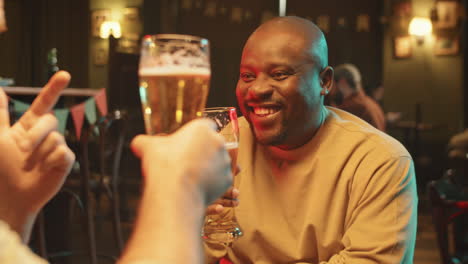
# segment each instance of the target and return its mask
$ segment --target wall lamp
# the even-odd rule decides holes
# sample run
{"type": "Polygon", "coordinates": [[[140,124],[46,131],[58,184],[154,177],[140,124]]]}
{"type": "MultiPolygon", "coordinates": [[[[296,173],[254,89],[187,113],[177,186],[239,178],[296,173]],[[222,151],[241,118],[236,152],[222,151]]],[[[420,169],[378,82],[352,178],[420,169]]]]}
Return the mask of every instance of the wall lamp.
{"type": "Polygon", "coordinates": [[[432,24],[430,19],[429,18],[419,17],[414,17],[411,21],[409,25],[408,33],[416,38],[418,45],[422,45],[424,43],[425,37],[431,34],[432,32],[432,24]]]}
{"type": "Polygon", "coordinates": [[[100,29],[100,37],[104,39],[108,39],[111,34],[114,38],[119,38],[122,36],[120,23],[116,21],[106,21],[102,23],[100,29]]]}

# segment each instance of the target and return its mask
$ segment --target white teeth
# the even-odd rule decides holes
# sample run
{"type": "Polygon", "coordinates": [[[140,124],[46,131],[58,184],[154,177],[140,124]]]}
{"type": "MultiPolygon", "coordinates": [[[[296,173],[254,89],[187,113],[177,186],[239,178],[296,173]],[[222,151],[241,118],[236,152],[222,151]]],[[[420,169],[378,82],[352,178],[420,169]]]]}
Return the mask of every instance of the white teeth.
{"type": "Polygon", "coordinates": [[[274,108],[255,107],[253,109],[255,114],[258,115],[268,115],[276,113],[278,110],[274,108]]]}

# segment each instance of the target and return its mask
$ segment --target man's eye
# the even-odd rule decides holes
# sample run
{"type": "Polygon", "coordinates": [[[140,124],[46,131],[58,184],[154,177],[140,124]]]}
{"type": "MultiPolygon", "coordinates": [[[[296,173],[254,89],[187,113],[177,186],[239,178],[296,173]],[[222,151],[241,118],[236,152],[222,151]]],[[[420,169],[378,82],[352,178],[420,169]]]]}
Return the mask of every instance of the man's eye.
{"type": "Polygon", "coordinates": [[[255,78],[254,74],[250,73],[242,73],[241,72],[240,77],[244,82],[249,82],[254,80],[255,78]]]}
{"type": "Polygon", "coordinates": [[[272,78],[278,81],[284,80],[284,79],[288,78],[291,74],[287,72],[279,71],[278,72],[274,72],[271,74],[272,78]]]}

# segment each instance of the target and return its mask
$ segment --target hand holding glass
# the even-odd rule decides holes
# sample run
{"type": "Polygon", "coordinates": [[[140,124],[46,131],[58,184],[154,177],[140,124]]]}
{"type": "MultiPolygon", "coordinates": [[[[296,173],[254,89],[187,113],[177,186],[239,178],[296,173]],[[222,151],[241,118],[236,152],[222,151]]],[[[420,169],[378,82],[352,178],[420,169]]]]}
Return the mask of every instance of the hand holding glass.
{"type": "MultiPolygon", "coordinates": [[[[234,213],[234,208],[230,207],[225,207],[222,213],[218,214],[209,215],[205,217],[205,223],[202,232],[202,237],[207,241],[213,243],[219,243],[229,245],[241,236],[243,235],[234,213]]],[[[225,138],[226,146],[231,158],[231,168],[234,174],[237,169],[237,157],[239,137],[239,130],[236,109],[233,107],[221,107],[217,108],[206,108],[203,114],[204,117],[212,119],[216,123],[218,132],[225,138]]]]}

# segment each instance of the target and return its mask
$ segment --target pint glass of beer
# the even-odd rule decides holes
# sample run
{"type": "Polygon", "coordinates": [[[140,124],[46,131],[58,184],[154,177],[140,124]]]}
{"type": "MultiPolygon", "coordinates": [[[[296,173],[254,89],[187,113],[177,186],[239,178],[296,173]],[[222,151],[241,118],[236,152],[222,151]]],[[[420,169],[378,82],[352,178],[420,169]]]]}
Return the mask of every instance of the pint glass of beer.
{"type": "Polygon", "coordinates": [[[209,53],[209,43],[207,39],[188,35],[166,34],[145,36],[142,42],[141,54],[139,68],[139,91],[146,130],[147,134],[171,133],[189,121],[201,116],[206,103],[211,75],[209,53]]]}

